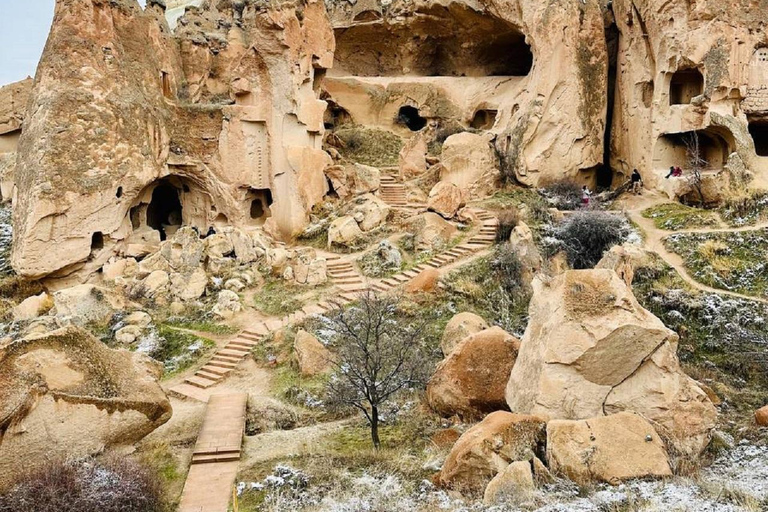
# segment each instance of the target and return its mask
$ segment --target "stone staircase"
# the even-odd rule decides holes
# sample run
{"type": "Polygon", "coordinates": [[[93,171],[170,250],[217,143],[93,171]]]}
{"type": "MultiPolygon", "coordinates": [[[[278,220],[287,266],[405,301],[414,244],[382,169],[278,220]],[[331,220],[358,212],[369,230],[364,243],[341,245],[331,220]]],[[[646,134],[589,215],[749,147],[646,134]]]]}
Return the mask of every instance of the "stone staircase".
{"type": "Polygon", "coordinates": [[[346,292],[351,292],[362,291],[367,287],[363,277],[357,271],[349,260],[340,258],[329,259],[327,263],[327,273],[331,280],[337,287],[346,292]]]}
{"type": "Polygon", "coordinates": [[[238,470],[246,419],[247,393],[228,393],[211,395],[206,408],[206,413],[193,452],[190,469],[187,475],[178,510],[182,512],[227,512],[232,493],[232,488],[238,470]]]}
{"type": "Polygon", "coordinates": [[[184,379],[185,384],[204,389],[211,387],[223,379],[231,372],[248,356],[251,351],[265,336],[269,332],[257,332],[253,330],[245,330],[239,334],[225,345],[217,350],[209,361],[192,375],[184,379]]]}
{"type": "Polygon", "coordinates": [[[397,181],[397,179],[394,175],[381,173],[379,193],[382,200],[391,206],[406,207],[408,204],[405,186],[401,183],[397,181]]]}

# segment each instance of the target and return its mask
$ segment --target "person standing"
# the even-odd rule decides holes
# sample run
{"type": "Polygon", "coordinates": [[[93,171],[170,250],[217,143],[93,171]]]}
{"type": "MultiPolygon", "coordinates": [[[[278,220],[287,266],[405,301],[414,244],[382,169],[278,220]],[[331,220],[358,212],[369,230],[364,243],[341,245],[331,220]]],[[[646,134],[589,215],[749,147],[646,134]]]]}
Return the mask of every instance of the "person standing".
{"type": "Polygon", "coordinates": [[[589,206],[590,200],[591,192],[585,184],[582,188],[582,207],[586,207],[585,208],[589,206]]]}
{"type": "Polygon", "coordinates": [[[638,170],[634,168],[631,178],[631,186],[632,192],[636,194],[640,194],[642,187],[643,181],[642,183],[642,178],[638,170]]]}

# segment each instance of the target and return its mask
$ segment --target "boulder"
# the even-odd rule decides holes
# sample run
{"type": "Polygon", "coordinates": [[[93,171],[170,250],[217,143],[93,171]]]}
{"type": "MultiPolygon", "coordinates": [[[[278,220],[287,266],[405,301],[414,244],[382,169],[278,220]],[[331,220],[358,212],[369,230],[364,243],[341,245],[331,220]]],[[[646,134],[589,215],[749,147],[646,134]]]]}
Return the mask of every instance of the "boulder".
{"type": "Polygon", "coordinates": [[[453,218],[464,203],[462,196],[462,189],[450,182],[441,181],[430,190],[427,201],[427,208],[431,211],[435,212],[447,219],[453,218]]]}
{"type": "Polygon", "coordinates": [[[441,471],[436,477],[437,483],[444,487],[462,491],[481,493],[493,477],[514,461],[528,461],[534,458],[535,454],[545,441],[545,420],[536,416],[516,414],[503,411],[498,411],[490,414],[463,434],[455,444],[448,455],[441,471]]]}
{"type": "Polygon", "coordinates": [[[201,266],[206,246],[213,237],[209,237],[206,241],[201,240],[199,235],[195,230],[190,227],[185,226],[177,230],[170,239],[162,243],[159,252],[160,256],[168,263],[168,268],[162,268],[165,270],[188,274],[201,266]]]}
{"type": "Polygon", "coordinates": [[[238,295],[234,292],[230,290],[223,290],[218,293],[216,304],[213,306],[212,311],[215,315],[225,319],[231,318],[236,313],[242,310],[242,306],[238,295]]]}
{"type": "Polygon", "coordinates": [[[295,281],[300,284],[305,284],[313,286],[327,282],[327,263],[326,259],[322,257],[318,257],[317,252],[311,248],[302,248],[297,250],[293,268],[295,281]]]}
{"type": "Polygon", "coordinates": [[[124,307],[124,300],[105,289],[88,284],[83,284],[54,292],[53,299],[55,316],[68,319],[74,323],[80,325],[91,322],[102,322],[108,320],[115,311],[124,307]]]}
{"type": "Polygon", "coordinates": [[[70,326],[44,334],[18,339],[0,348],[0,425],[4,425],[3,435],[0,439],[0,485],[6,483],[21,472],[37,469],[53,459],[77,458],[100,452],[111,446],[131,446],[171,417],[171,406],[158,381],[162,373],[161,366],[144,355],[110,348],[79,327],[70,326]]]}
{"type": "Polygon", "coordinates": [[[679,453],[695,457],[705,448],[716,419],[716,410],[704,391],[681,370],[676,353],[678,337],[657,318],[640,306],[626,282],[612,269],[570,270],[552,278],[536,278],[533,283],[533,295],[529,308],[529,321],[515,365],[510,374],[506,395],[511,411],[540,415],[548,419],[584,419],[625,411],[634,411],[653,422],[679,453]]]}
{"type": "Polygon", "coordinates": [[[363,235],[357,221],[351,216],[344,216],[332,221],[328,229],[328,247],[330,247],[334,244],[345,245],[356,240],[363,235]]]}
{"type": "Polygon", "coordinates": [[[143,332],[143,328],[137,325],[127,325],[119,329],[115,333],[115,341],[119,344],[124,346],[129,345],[133,343],[141,336],[143,332]]]}
{"type": "Polygon", "coordinates": [[[638,414],[627,412],[583,420],[552,420],[547,425],[547,456],[550,469],[556,474],[560,474],[581,485],[598,482],[605,482],[615,484],[631,479],[672,476],[669,460],[663,441],[650,423],[638,414]]]}
{"type": "Polygon", "coordinates": [[[755,421],[758,426],[764,427],[768,427],[768,404],[759,409],[755,413],[755,421]]]}
{"type": "Polygon", "coordinates": [[[233,228],[227,228],[224,232],[229,239],[232,245],[236,261],[241,264],[247,264],[255,262],[258,259],[259,255],[254,243],[254,239],[241,229],[233,228]]]}
{"type": "Polygon", "coordinates": [[[487,196],[497,190],[501,179],[498,158],[490,142],[494,134],[475,134],[468,132],[461,132],[450,136],[444,141],[441,157],[443,168],[440,178],[442,182],[447,182],[456,185],[465,195],[465,199],[475,199],[487,196]]]}
{"type": "Polygon", "coordinates": [[[208,277],[203,269],[200,267],[188,273],[175,273],[170,276],[170,291],[173,296],[183,301],[189,301],[198,299],[204,294],[208,283],[208,277]]]}
{"type": "Polygon", "coordinates": [[[210,258],[217,259],[226,257],[232,255],[234,252],[234,246],[230,238],[226,234],[218,233],[207,237],[204,241],[205,243],[205,254],[210,258]]]}
{"type": "Polygon", "coordinates": [[[432,268],[425,268],[405,285],[405,290],[410,293],[427,292],[433,292],[437,287],[440,276],[439,270],[432,268]]]}
{"type": "Polygon", "coordinates": [[[448,356],[459,343],[469,336],[488,328],[489,326],[485,320],[477,314],[469,312],[462,312],[453,316],[447,323],[442,336],[440,345],[444,356],[448,356]]]}
{"type": "Polygon", "coordinates": [[[427,387],[427,399],[431,408],[438,413],[446,417],[457,415],[464,419],[479,418],[490,412],[506,409],[505,390],[509,374],[515,362],[520,345],[520,341],[499,327],[492,327],[471,335],[460,342],[438,366],[427,387]]]}
{"type": "Polygon", "coordinates": [[[123,322],[127,325],[136,325],[142,328],[144,328],[150,325],[152,321],[151,316],[147,313],[143,311],[135,311],[123,317],[123,322]]]}
{"type": "Polygon", "coordinates": [[[383,224],[386,220],[390,211],[390,206],[382,200],[372,194],[366,194],[356,201],[356,205],[352,211],[352,215],[358,223],[360,229],[364,232],[369,231],[383,224]]]}
{"type": "Polygon", "coordinates": [[[379,244],[376,250],[378,256],[381,262],[381,264],[384,268],[393,269],[400,269],[402,265],[402,252],[388,240],[382,240],[379,244]]]}
{"type": "Polygon", "coordinates": [[[12,310],[12,316],[14,321],[26,320],[30,320],[42,315],[53,307],[54,302],[51,296],[47,292],[43,292],[38,295],[28,297],[15,307],[12,310]]]}
{"type": "Polygon", "coordinates": [[[398,157],[398,164],[400,176],[407,180],[417,177],[422,174],[427,170],[428,164],[426,160],[427,148],[426,138],[420,133],[407,140],[403,147],[400,151],[398,157]]]}
{"type": "Polygon", "coordinates": [[[530,284],[534,276],[542,269],[543,259],[534,240],[532,232],[527,224],[523,221],[519,221],[518,225],[514,227],[510,235],[509,243],[511,248],[517,255],[522,267],[522,279],[526,285],[530,284]]]}
{"type": "Polygon", "coordinates": [[[323,344],[318,341],[316,337],[301,328],[296,335],[294,343],[294,350],[301,375],[309,376],[313,376],[327,372],[331,366],[331,353],[323,344]]]}
{"type": "Polygon", "coordinates": [[[631,286],[636,269],[649,265],[652,260],[652,256],[647,250],[637,245],[629,244],[625,244],[620,246],[613,246],[610,250],[606,251],[601,259],[594,268],[599,269],[610,269],[615,271],[627,284],[631,286]]]}
{"type": "Polygon", "coordinates": [[[458,228],[439,215],[433,212],[426,212],[407,219],[407,225],[411,233],[415,234],[415,242],[417,247],[426,249],[437,250],[441,250],[445,248],[458,233],[458,228]]]}
{"type": "Polygon", "coordinates": [[[102,269],[102,278],[106,281],[115,281],[116,278],[121,277],[130,277],[134,275],[138,269],[138,264],[134,258],[121,258],[117,259],[114,259],[104,265],[102,269]]]}
{"type": "Polygon", "coordinates": [[[350,187],[355,195],[371,193],[379,189],[381,174],[379,169],[369,166],[356,163],[351,166],[351,171],[349,175],[351,179],[350,187]]]}
{"type": "Polygon", "coordinates": [[[170,282],[170,279],[168,273],[162,270],[155,270],[144,279],[142,283],[142,287],[143,295],[148,298],[152,298],[164,293],[170,282]]]}
{"type": "Polygon", "coordinates": [[[527,498],[535,488],[534,480],[530,461],[515,461],[510,464],[493,478],[488,484],[484,492],[483,505],[490,506],[502,504],[527,498]]]}

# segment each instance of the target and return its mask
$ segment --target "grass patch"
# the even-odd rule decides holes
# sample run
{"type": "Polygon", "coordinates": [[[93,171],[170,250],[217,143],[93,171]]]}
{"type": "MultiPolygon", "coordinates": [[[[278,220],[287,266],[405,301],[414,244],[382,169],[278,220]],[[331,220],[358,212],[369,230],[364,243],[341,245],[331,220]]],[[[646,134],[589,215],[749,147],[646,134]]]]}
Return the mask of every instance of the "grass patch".
{"type": "Polygon", "coordinates": [[[238,332],[238,329],[232,326],[215,322],[208,320],[198,320],[183,318],[173,318],[165,322],[168,326],[202,332],[220,335],[234,334],[238,332]]]}
{"type": "Polygon", "coordinates": [[[264,286],[254,294],[254,306],[260,311],[271,316],[284,316],[294,312],[302,308],[307,297],[308,293],[313,293],[317,290],[313,290],[297,285],[288,283],[284,280],[272,278],[266,282],[264,286]]]}
{"type": "Polygon", "coordinates": [[[149,353],[151,357],[163,363],[166,370],[163,379],[168,378],[191,367],[213,350],[215,344],[212,340],[194,335],[166,324],[159,324],[157,328],[157,347],[149,353]]]}
{"type": "Polygon", "coordinates": [[[666,230],[673,231],[698,228],[713,227],[719,225],[717,214],[712,211],[686,206],[679,203],[667,203],[648,208],[642,212],[643,217],[652,219],[656,228],[666,230]]]}
{"type": "Polygon", "coordinates": [[[768,191],[756,191],[748,195],[743,197],[728,199],[719,209],[722,219],[731,226],[735,227],[753,225],[768,220],[768,191]]]}
{"type": "Polygon", "coordinates": [[[768,260],[765,256],[768,252],[768,228],[756,231],[708,233],[684,233],[671,235],[665,239],[665,244],[668,249],[682,256],[686,267],[693,277],[708,286],[755,296],[768,297],[768,260]]]}
{"type": "Polygon", "coordinates": [[[521,218],[532,227],[551,222],[551,215],[549,211],[550,207],[545,198],[534,189],[514,186],[508,186],[486,199],[480,201],[475,205],[490,210],[505,210],[511,208],[516,208],[520,214],[521,218]]]}
{"type": "Polygon", "coordinates": [[[343,157],[354,162],[376,167],[388,167],[397,165],[399,153],[403,146],[403,141],[398,135],[385,130],[355,126],[345,126],[338,129],[333,133],[341,143],[339,151],[343,157]]]}

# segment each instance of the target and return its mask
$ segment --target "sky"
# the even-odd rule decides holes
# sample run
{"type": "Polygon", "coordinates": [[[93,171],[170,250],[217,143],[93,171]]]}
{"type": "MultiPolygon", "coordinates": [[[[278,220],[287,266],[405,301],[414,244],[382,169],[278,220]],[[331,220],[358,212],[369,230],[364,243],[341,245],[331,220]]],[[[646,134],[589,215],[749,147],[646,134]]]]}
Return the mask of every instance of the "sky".
{"type": "MultiPolygon", "coordinates": [[[[29,76],[34,76],[37,65],[48,35],[53,16],[55,0],[0,0],[0,86],[23,79],[29,76]]],[[[146,0],[139,0],[139,3],[144,4],[146,0]]]]}

